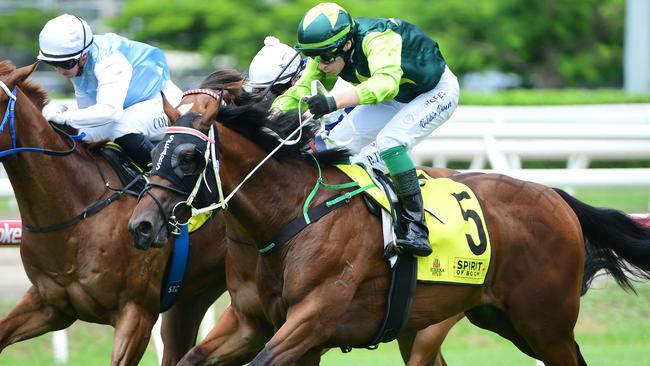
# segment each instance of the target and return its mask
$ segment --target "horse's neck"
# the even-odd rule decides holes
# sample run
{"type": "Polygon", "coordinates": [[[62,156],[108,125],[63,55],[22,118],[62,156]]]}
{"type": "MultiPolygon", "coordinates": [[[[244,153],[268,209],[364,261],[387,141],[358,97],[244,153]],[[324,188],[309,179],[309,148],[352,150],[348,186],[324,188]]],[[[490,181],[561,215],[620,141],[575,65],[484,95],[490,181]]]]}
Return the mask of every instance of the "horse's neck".
{"type": "MultiPolygon", "coordinates": [[[[37,152],[20,152],[5,159],[4,166],[13,189],[23,221],[31,225],[52,225],[74,216],[86,206],[94,201],[103,190],[103,183],[91,158],[81,151],[83,147],[77,146],[77,151],[67,156],[52,156],[37,152]]],[[[60,151],[67,151],[70,147],[40,116],[40,112],[31,105],[23,105],[19,108],[17,103],[15,123],[17,147],[30,147],[60,151]]]]}
{"type": "MultiPolygon", "coordinates": [[[[298,161],[281,163],[274,159],[269,159],[237,192],[229,205],[227,213],[237,219],[246,228],[255,228],[248,233],[257,240],[267,240],[281,229],[284,224],[302,212],[302,207],[304,202],[317,180],[317,173],[312,166],[298,161]]],[[[247,150],[246,158],[242,158],[241,153],[222,148],[222,177],[225,194],[229,194],[259,162],[267,155],[259,152],[259,148],[247,150]]]]}

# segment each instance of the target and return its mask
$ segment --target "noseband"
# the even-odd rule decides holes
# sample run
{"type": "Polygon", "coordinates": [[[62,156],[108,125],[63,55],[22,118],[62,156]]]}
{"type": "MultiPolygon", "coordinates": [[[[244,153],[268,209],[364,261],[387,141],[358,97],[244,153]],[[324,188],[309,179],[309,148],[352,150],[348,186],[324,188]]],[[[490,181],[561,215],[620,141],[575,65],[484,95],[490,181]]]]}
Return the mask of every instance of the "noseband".
{"type": "MultiPolygon", "coordinates": [[[[181,231],[180,226],[188,223],[179,224],[176,214],[176,209],[180,206],[186,206],[191,207],[194,215],[194,209],[191,205],[194,198],[201,184],[201,178],[200,176],[192,192],[186,192],[176,187],[148,181],[138,199],[139,202],[145,193],[154,201],[162,216],[171,228],[170,232],[175,235],[180,235],[181,231]],[[187,198],[176,203],[172,209],[169,215],[165,212],[161,200],[150,190],[155,187],[168,191],[187,198]]],[[[199,138],[212,146],[212,150],[206,147],[206,154],[205,156],[206,166],[201,174],[204,178],[207,167],[208,155],[210,151],[214,152],[215,139],[206,135],[195,129],[187,127],[179,127],[171,126],[166,129],[166,134],[175,134],[180,133],[189,134],[199,138]]],[[[219,91],[218,93],[213,90],[204,88],[199,88],[187,90],[182,94],[182,98],[191,95],[201,94],[209,96],[219,103],[220,107],[224,104],[223,96],[224,92],[229,86],[225,84],[220,84],[215,86],[219,91]]],[[[213,164],[218,185],[219,195],[222,196],[218,172],[218,162],[215,160],[213,164]]],[[[211,127],[210,134],[212,135],[213,131],[211,127]]]]}
{"type": "MultiPolygon", "coordinates": [[[[219,159],[215,147],[218,143],[218,136],[214,124],[210,126],[209,137],[194,128],[186,127],[168,127],[167,134],[181,133],[190,134],[200,138],[211,146],[206,146],[205,155],[206,164],[204,169],[190,194],[178,188],[157,183],[148,183],[138,199],[139,201],[144,193],[149,195],[156,204],[162,216],[172,228],[171,233],[177,235],[181,233],[180,226],[188,223],[179,223],[175,214],[177,208],[182,205],[190,207],[192,217],[202,213],[219,209],[227,209],[228,203],[239,189],[252,177],[259,168],[279,150],[282,146],[294,144],[300,141],[302,133],[302,128],[313,120],[313,116],[299,122],[299,126],[288,136],[280,141],[279,145],[274,149],[252,169],[250,173],[244,177],[242,181],[224,198],[219,173],[219,159]],[[205,180],[205,175],[210,155],[211,153],[213,167],[215,174],[216,188],[219,195],[219,202],[211,204],[205,207],[197,209],[192,206],[193,200],[201,184],[201,179],[205,180]],[[183,197],[188,197],[186,200],[177,202],[173,207],[168,216],[164,209],[161,200],[150,191],[155,187],[175,193],[183,197]]],[[[185,92],[183,96],[194,94],[206,94],[219,101],[217,94],[211,90],[207,89],[192,89],[185,92]]],[[[209,188],[206,180],[206,186],[209,188]]]]}
{"type": "MultiPolygon", "coordinates": [[[[177,208],[181,206],[191,207],[192,212],[192,216],[207,210],[193,208],[192,204],[203,182],[206,184],[206,189],[210,190],[210,186],[207,181],[206,174],[209,163],[212,162],[217,188],[221,202],[223,199],[221,185],[219,178],[218,163],[218,156],[215,149],[214,126],[211,126],[209,137],[194,128],[179,126],[171,126],[166,129],[166,135],[172,135],[166,140],[165,144],[169,143],[174,135],[183,134],[190,135],[197,138],[206,143],[206,148],[204,154],[204,159],[205,165],[202,171],[198,175],[197,181],[190,192],[178,188],[179,184],[175,184],[173,179],[171,185],[166,185],[149,181],[138,198],[139,201],[145,193],[150,196],[158,208],[162,216],[171,228],[170,232],[175,235],[181,234],[180,225],[186,225],[189,221],[181,224],[178,220],[176,213],[177,208]],[[161,200],[150,190],[155,187],[175,193],[186,198],[176,203],[172,209],[169,215],[165,212],[161,200]]],[[[162,163],[163,155],[168,146],[166,146],[158,160],[158,164],[162,163]]],[[[178,178],[183,178],[179,173],[175,171],[178,178]]],[[[168,159],[172,159],[171,155],[168,159]]]]}

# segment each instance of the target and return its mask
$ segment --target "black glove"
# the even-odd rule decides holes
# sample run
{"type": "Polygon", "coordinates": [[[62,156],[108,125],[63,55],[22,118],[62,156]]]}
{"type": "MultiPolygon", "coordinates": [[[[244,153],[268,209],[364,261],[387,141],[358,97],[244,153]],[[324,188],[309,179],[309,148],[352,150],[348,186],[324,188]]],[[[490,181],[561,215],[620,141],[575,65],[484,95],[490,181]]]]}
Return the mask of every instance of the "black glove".
{"type": "Polygon", "coordinates": [[[336,102],[334,97],[317,94],[306,99],[306,103],[308,104],[310,112],[311,112],[316,120],[326,114],[333,112],[337,110],[336,102]]]}

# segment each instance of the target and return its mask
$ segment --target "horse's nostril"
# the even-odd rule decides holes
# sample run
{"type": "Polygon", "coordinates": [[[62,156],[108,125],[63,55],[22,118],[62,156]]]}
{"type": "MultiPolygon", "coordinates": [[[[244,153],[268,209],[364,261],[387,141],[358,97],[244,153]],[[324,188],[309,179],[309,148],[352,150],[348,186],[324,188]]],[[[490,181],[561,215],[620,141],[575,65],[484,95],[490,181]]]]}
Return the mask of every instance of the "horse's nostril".
{"type": "Polygon", "coordinates": [[[137,226],[136,230],[139,235],[147,237],[151,234],[152,229],[152,225],[151,223],[147,221],[143,221],[137,226]]]}
{"type": "Polygon", "coordinates": [[[136,225],[129,225],[129,229],[133,235],[135,240],[134,244],[137,249],[144,250],[148,249],[150,247],[151,243],[152,224],[147,221],[143,221],[136,225]]]}

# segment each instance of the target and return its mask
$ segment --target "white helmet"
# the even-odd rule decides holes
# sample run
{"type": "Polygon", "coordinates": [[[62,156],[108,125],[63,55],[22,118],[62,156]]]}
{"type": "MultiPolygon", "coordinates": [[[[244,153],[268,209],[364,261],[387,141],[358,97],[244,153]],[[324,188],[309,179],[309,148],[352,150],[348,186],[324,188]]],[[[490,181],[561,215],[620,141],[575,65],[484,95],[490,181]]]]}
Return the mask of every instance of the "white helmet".
{"type": "Polygon", "coordinates": [[[264,46],[256,55],[250,63],[247,85],[252,88],[266,88],[277,78],[274,84],[283,84],[288,82],[303,69],[304,64],[302,59],[293,48],[280,42],[278,38],[271,36],[267,36],[264,41],[264,46]],[[288,62],[292,63],[287,67],[288,62]],[[278,76],[282,71],[282,76],[278,76]]]}
{"type": "Polygon", "coordinates": [[[93,42],[93,34],[87,22],[79,17],[68,14],[64,14],[48,21],[43,28],[39,36],[39,45],[40,49],[37,59],[45,61],[51,61],[56,62],[79,58],[82,54],[93,42]]]}

